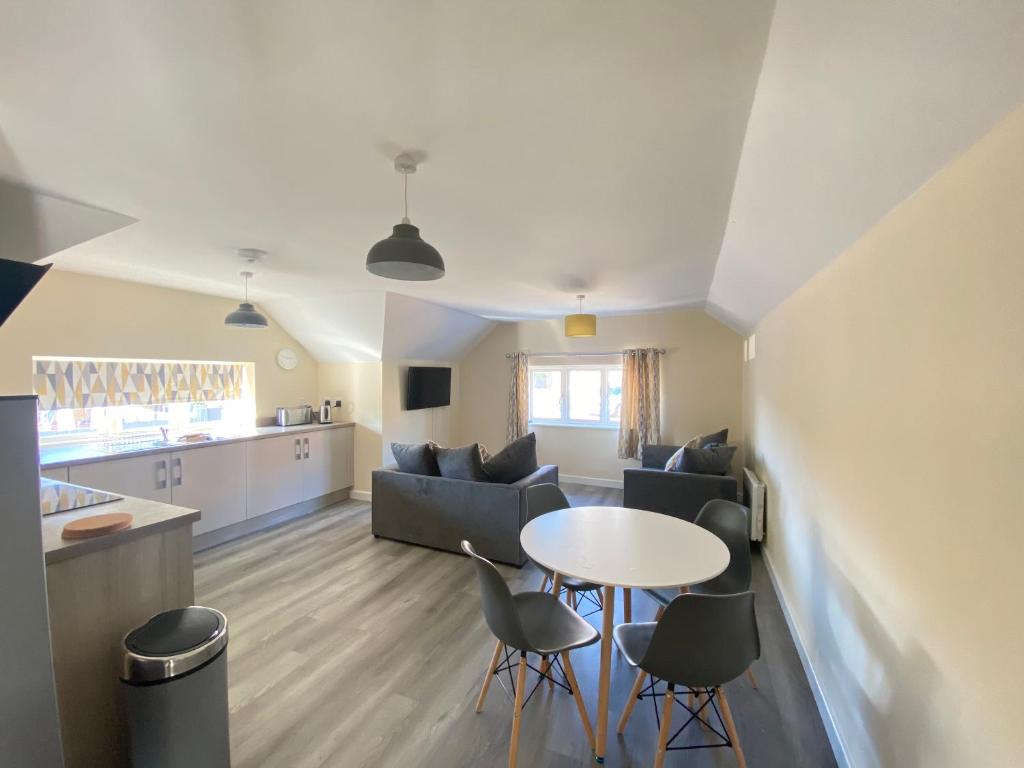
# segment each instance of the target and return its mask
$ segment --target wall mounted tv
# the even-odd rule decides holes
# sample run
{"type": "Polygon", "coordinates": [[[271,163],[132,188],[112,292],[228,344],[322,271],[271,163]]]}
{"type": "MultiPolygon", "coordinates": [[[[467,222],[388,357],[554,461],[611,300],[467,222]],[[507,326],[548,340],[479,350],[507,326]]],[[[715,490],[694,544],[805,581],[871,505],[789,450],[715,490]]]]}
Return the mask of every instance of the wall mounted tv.
{"type": "Polygon", "coordinates": [[[408,373],[405,410],[416,410],[450,405],[451,375],[451,369],[447,367],[409,367],[408,373]]]}

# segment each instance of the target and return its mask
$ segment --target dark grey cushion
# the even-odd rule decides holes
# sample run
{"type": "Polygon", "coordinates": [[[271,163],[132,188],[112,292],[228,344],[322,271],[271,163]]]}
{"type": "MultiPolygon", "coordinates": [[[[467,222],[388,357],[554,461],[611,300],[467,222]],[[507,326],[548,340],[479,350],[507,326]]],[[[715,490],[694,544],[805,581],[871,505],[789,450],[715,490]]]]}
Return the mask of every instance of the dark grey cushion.
{"type": "Polygon", "coordinates": [[[715,445],[725,445],[728,441],[728,428],[724,428],[718,432],[702,436],[700,440],[700,448],[706,448],[715,445]]]}
{"type": "Polygon", "coordinates": [[[443,448],[436,445],[434,452],[441,475],[446,478],[473,481],[489,481],[488,475],[485,473],[478,443],[474,443],[469,445],[457,448],[443,448]]]}
{"type": "Polygon", "coordinates": [[[714,445],[710,447],[697,449],[684,448],[683,454],[682,471],[688,473],[715,475],[723,475],[727,473],[736,450],[736,446],[714,445]]]}
{"type": "Polygon", "coordinates": [[[400,471],[405,473],[428,476],[440,476],[440,471],[433,447],[430,443],[414,444],[391,443],[391,450],[400,471]]]}
{"type": "Polygon", "coordinates": [[[535,472],[538,468],[535,433],[530,433],[525,436],[511,443],[484,463],[483,468],[488,477],[492,482],[501,483],[513,483],[535,472]]]}

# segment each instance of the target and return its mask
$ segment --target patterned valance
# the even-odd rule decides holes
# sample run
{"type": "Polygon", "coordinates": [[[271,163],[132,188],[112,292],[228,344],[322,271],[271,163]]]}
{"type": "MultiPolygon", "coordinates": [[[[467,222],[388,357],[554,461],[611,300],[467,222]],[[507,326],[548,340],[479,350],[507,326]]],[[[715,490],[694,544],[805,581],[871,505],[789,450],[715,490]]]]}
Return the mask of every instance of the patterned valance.
{"type": "Polygon", "coordinates": [[[160,404],[174,402],[199,402],[241,399],[251,390],[252,364],[240,362],[134,361],[69,358],[38,358],[34,358],[33,386],[42,410],[160,404]]]}

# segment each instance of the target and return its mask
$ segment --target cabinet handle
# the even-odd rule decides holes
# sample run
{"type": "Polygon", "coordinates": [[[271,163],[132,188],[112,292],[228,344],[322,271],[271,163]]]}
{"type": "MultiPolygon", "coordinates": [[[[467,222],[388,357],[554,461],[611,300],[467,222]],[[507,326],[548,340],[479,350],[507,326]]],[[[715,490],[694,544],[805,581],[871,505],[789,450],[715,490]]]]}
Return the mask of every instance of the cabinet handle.
{"type": "Polygon", "coordinates": [[[166,460],[162,460],[156,463],[156,489],[167,489],[167,464],[166,460]]]}
{"type": "Polygon", "coordinates": [[[174,458],[172,461],[172,475],[171,482],[172,486],[182,486],[182,462],[181,458],[174,458]]]}
{"type": "Polygon", "coordinates": [[[304,438],[303,441],[304,454],[303,457],[305,459],[309,459],[310,455],[309,438],[304,438]]]}
{"type": "Polygon", "coordinates": [[[301,460],[301,444],[300,439],[296,438],[294,443],[295,451],[295,457],[294,455],[295,460],[301,460]]]}

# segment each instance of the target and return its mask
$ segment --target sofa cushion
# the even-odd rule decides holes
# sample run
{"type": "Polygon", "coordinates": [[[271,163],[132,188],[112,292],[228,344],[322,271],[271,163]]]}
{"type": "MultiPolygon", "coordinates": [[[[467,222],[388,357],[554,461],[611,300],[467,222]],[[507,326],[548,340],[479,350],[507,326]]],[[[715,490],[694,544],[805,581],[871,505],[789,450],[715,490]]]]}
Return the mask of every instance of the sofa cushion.
{"type": "Polygon", "coordinates": [[[714,445],[707,448],[683,448],[682,471],[689,473],[719,475],[725,475],[729,470],[732,459],[736,451],[736,446],[714,445]]]}
{"type": "Polygon", "coordinates": [[[530,433],[514,441],[484,462],[483,468],[491,482],[511,484],[536,471],[539,467],[537,459],[535,433],[530,433]]]}
{"type": "Polygon", "coordinates": [[[725,445],[728,441],[728,428],[724,428],[712,434],[703,435],[700,439],[698,448],[706,448],[715,445],[725,445]]]}
{"type": "Polygon", "coordinates": [[[413,444],[391,443],[391,450],[400,471],[405,473],[429,476],[437,476],[441,474],[434,451],[434,444],[429,443],[413,444]]]}
{"type": "Polygon", "coordinates": [[[665,471],[679,472],[682,471],[682,467],[684,451],[688,448],[684,446],[675,451],[667,461],[664,467],[665,471]]]}
{"type": "Polygon", "coordinates": [[[473,481],[488,481],[488,476],[485,471],[478,443],[474,443],[466,446],[455,448],[443,448],[436,445],[434,452],[441,475],[446,478],[473,481]]]}

